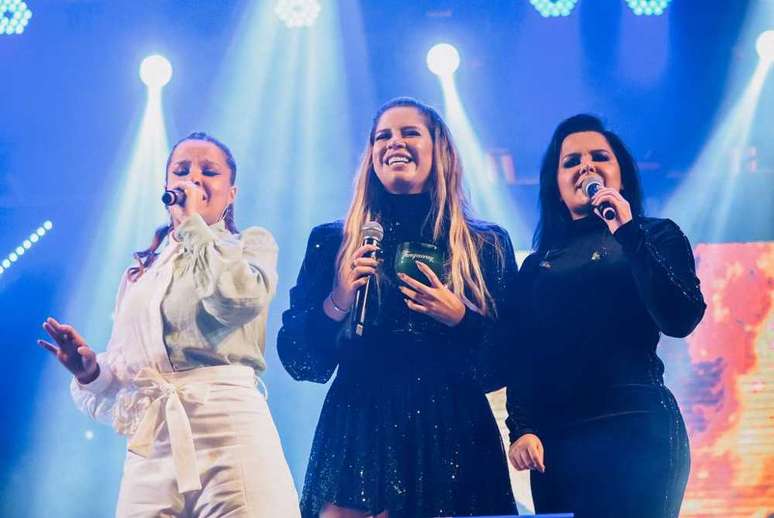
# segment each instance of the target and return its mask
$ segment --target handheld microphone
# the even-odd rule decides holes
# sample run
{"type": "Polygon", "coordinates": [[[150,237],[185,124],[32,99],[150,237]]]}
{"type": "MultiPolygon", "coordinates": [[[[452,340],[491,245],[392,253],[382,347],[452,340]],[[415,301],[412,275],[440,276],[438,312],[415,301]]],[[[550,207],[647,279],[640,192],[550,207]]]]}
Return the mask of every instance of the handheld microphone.
{"type": "MultiPolygon", "coordinates": [[[[602,177],[596,174],[589,174],[582,182],[581,187],[583,191],[591,200],[599,190],[604,187],[604,181],[602,177]]],[[[616,216],[616,212],[613,206],[608,202],[603,202],[599,207],[600,212],[605,220],[613,220],[616,216]]]]}
{"type": "Polygon", "coordinates": [[[160,200],[167,206],[178,205],[185,205],[186,195],[184,191],[180,189],[172,189],[170,190],[165,190],[160,200]]]}
{"type": "MultiPolygon", "coordinates": [[[[354,313],[354,319],[353,323],[354,331],[357,336],[362,336],[365,330],[367,306],[367,302],[372,276],[369,277],[365,285],[359,288],[356,294],[353,307],[354,313]]],[[[383,239],[384,233],[383,227],[377,221],[369,221],[364,224],[361,230],[363,237],[362,245],[375,245],[378,247],[383,239]]],[[[367,254],[366,257],[376,257],[376,251],[367,254]]]]}

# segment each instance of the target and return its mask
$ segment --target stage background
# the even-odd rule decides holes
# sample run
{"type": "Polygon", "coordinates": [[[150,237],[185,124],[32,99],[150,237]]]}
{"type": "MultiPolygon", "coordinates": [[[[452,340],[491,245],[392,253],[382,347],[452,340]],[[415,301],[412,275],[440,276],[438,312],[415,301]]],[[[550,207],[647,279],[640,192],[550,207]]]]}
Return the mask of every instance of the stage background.
{"type": "MultiPolygon", "coordinates": [[[[507,227],[518,249],[527,251],[537,216],[537,173],[544,148],[559,120],[582,111],[600,115],[624,138],[640,165],[648,215],[671,217],[686,231],[694,245],[708,311],[700,327],[685,340],[664,339],[659,347],[668,382],[681,403],[692,441],[693,465],[683,516],[768,516],[774,512],[774,436],[772,294],[774,223],[774,80],[754,49],[758,34],[774,27],[774,2],[767,0],[712,3],[696,0],[673,0],[661,16],[637,16],[624,0],[578,0],[568,16],[544,17],[528,0],[323,1],[314,26],[290,29],[275,16],[275,1],[106,0],[28,0],[32,16],[24,33],[0,38],[0,263],[47,219],[54,226],[0,275],[0,364],[4,402],[0,407],[0,516],[111,516],[116,500],[125,440],[76,412],[69,397],[67,373],[35,344],[43,319],[50,314],[75,324],[98,350],[107,340],[116,285],[134,250],[144,248],[165,214],[157,202],[163,178],[163,162],[172,143],[195,129],[208,131],[231,145],[239,165],[236,213],[240,227],[259,224],[273,231],[280,246],[280,285],[270,312],[267,345],[269,400],[298,488],[302,485],[313,432],[327,386],[293,382],[277,359],[275,338],[312,226],[344,216],[350,197],[352,177],[376,108],[395,95],[412,95],[437,107],[447,117],[464,157],[475,213],[507,227]],[[150,94],[138,77],[139,62],[152,52],[167,56],[175,72],[161,93],[150,94]],[[456,45],[462,61],[452,81],[441,81],[425,67],[426,52],[439,41],[456,45]]],[[[531,506],[523,473],[516,483],[521,509],[531,506]]],[[[495,393],[492,406],[501,414],[503,397],[495,393]]]]}

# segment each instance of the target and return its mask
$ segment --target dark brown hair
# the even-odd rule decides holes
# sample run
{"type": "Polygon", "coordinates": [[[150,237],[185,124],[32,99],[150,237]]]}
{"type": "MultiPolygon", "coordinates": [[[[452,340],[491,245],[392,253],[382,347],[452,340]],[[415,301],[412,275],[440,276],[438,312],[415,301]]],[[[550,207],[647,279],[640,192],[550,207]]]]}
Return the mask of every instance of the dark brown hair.
{"type": "Polygon", "coordinates": [[[634,217],[643,216],[642,191],[636,161],[619,136],[606,128],[599,118],[588,114],[579,114],[562,121],[557,127],[545,152],[540,171],[540,181],[539,204],[540,219],[533,237],[533,247],[536,251],[543,252],[560,245],[565,236],[571,220],[570,214],[560,195],[557,180],[557,173],[561,146],[567,136],[576,133],[590,131],[602,134],[606,139],[614,152],[620,167],[622,183],[621,195],[629,202],[634,217]]]}
{"type": "MultiPolygon", "coordinates": [[[[128,279],[133,282],[140,278],[145,271],[150,267],[158,255],[156,251],[172,229],[171,223],[157,228],[149,247],[144,250],[135,252],[133,256],[139,264],[128,269],[128,279]]],[[[235,184],[237,168],[234,158],[229,148],[219,140],[203,132],[194,132],[180,140],[172,147],[165,166],[165,174],[168,173],[169,166],[173,155],[178,146],[184,142],[191,140],[203,141],[211,143],[218,147],[223,153],[230,171],[230,181],[231,185],[235,184]]],[[[233,203],[227,207],[223,217],[226,227],[232,234],[239,234],[234,221],[233,203]]]]}

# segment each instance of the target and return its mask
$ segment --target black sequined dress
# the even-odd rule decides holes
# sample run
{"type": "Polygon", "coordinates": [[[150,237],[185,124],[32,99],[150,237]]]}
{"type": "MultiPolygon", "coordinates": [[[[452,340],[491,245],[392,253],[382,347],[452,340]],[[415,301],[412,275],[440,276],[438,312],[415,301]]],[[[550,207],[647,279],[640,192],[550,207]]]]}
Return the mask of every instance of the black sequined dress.
{"type": "Polygon", "coordinates": [[[592,216],[572,222],[564,243],[552,250],[529,256],[522,266],[516,291],[521,334],[513,338],[513,376],[508,389],[508,424],[512,442],[527,432],[537,434],[544,444],[546,474],[531,471],[532,490],[537,512],[575,512],[577,517],[677,517],[690,466],[688,439],[678,405],[663,381],[664,365],[655,352],[660,333],[682,337],[691,332],[703,316],[705,306],[699,286],[690,245],[678,227],[668,219],[639,218],[621,226],[613,236],[599,218],[592,216]]]}
{"type": "MultiPolygon", "coordinates": [[[[515,512],[502,443],[484,391],[504,385],[489,360],[496,347],[492,321],[468,309],[462,321],[453,329],[407,308],[398,289],[392,261],[398,244],[407,241],[433,242],[431,224],[425,224],[431,206],[428,194],[396,196],[383,192],[380,196],[379,219],[385,231],[378,293],[369,302],[369,321],[363,338],[348,333],[349,320],[339,323],[326,317],[321,306],[333,286],[335,258],[342,239],[341,222],[318,226],[312,231],[297,283],[290,293],[290,309],[283,314],[283,325],[278,337],[278,349],[283,365],[295,379],[325,383],[338,368],[323,406],[313,443],[301,500],[302,516],[316,516],[327,502],[373,514],[388,510],[391,517],[415,517],[510,514],[515,512]]],[[[480,254],[486,282],[496,303],[501,300],[509,282],[515,278],[516,267],[509,237],[499,226],[476,222],[470,226],[481,240],[480,254]]],[[[445,250],[446,243],[435,243],[445,250]]]]}

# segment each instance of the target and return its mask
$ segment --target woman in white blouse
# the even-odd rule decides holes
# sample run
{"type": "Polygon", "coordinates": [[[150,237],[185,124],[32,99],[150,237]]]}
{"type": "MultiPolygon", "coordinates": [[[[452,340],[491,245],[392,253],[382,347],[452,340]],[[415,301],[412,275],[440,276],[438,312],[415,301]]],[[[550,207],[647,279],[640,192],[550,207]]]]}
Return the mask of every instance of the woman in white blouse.
{"type": "Polygon", "coordinates": [[[233,220],[236,168],[232,154],[221,142],[203,133],[193,133],[175,145],[168,160],[166,188],[178,192],[183,202],[169,206],[170,224],[157,230],[150,248],[135,254],[138,264],[125,272],[118,292],[112,334],[105,353],[96,354],[74,328],[50,318],[42,325],[55,343],[39,340],[74,376],[71,386],[72,396],[81,411],[110,424],[129,439],[116,515],[134,517],[169,516],[298,517],[298,497],[265,399],[256,388],[256,376],[265,369],[263,353],[267,309],[276,289],[277,246],[270,232],[257,226],[238,233],[233,220]]]}

